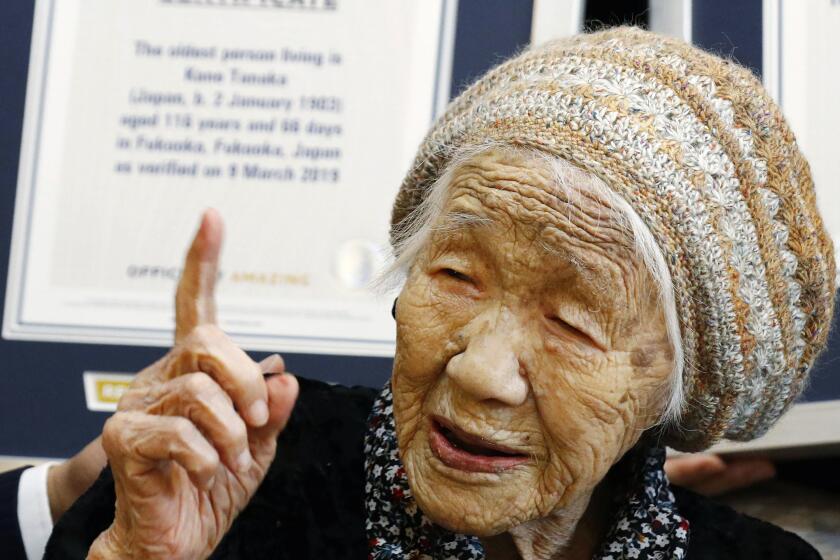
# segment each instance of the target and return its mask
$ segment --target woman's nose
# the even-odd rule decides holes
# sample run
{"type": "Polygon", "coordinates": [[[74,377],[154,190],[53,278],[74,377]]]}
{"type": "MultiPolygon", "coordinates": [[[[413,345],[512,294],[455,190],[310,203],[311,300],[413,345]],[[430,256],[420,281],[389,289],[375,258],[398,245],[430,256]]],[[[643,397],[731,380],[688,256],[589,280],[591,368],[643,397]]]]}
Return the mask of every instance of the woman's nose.
{"type": "Polygon", "coordinates": [[[528,394],[528,382],[525,376],[521,374],[521,365],[513,346],[515,337],[503,332],[496,331],[491,333],[475,335],[471,337],[464,351],[452,357],[447,365],[446,374],[464,391],[477,400],[495,400],[511,406],[518,406],[525,402],[528,394]]]}

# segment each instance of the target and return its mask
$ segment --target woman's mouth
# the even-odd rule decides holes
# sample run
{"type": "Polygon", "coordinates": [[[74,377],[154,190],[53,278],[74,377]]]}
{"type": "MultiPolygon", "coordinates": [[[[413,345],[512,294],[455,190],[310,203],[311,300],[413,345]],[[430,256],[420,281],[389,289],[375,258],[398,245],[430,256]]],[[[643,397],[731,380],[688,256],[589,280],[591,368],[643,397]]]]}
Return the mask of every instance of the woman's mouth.
{"type": "Polygon", "coordinates": [[[430,423],[429,439],[431,450],[439,460],[449,467],[464,471],[490,473],[498,473],[529,461],[529,456],[485,439],[465,432],[443,419],[433,418],[430,423]]]}

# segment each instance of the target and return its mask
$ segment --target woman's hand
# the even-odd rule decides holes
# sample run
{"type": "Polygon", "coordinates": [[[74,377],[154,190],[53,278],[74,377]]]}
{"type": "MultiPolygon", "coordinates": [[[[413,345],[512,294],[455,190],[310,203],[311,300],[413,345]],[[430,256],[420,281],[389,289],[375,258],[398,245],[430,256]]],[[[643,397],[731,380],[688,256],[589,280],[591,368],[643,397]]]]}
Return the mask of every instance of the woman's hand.
{"type": "Polygon", "coordinates": [[[712,497],[720,495],[756,484],[774,477],[775,473],[775,466],[769,460],[758,458],[734,458],[725,460],[717,455],[706,453],[675,456],[667,459],[664,466],[666,474],[672,483],[689,489],[701,494],[712,497]]]}
{"type": "Polygon", "coordinates": [[[101,439],[113,473],[117,497],[115,519],[110,528],[99,536],[90,549],[89,558],[205,558],[215,549],[240,511],[248,504],[274,458],[277,438],[291,413],[298,390],[296,379],[283,373],[283,361],[276,355],[257,365],[216,326],[214,292],[222,234],[221,217],[212,210],[206,212],[187,256],[176,297],[176,346],[163,358],[140,373],[119,404],[118,412],[107,421],[101,439]],[[281,374],[264,379],[263,373],[281,374]]]}

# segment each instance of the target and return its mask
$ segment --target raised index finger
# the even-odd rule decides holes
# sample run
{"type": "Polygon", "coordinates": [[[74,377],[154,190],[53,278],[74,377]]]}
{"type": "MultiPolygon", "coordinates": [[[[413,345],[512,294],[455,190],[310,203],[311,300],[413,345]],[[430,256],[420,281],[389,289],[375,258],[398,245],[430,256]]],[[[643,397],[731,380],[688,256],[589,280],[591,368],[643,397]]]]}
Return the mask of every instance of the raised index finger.
{"type": "Polygon", "coordinates": [[[176,293],[176,319],[175,342],[179,342],[199,325],[216,323],[216,310],[214,292],[218,269],[219,255],[224,234],[223,222],[219,213],[214,209],[208,209],[203,214],[199,228],[194,237],[186,258],[176,293]]]}

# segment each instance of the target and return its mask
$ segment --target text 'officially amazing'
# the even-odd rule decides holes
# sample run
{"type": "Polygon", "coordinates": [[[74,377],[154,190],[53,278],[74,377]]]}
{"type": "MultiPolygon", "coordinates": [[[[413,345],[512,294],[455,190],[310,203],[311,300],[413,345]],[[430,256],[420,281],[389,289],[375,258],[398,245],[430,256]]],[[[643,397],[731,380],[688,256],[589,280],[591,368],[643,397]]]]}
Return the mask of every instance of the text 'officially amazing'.
{"type": "Polygon", "coordinates": [[[338,7],[338,0],[160,0],[160,3],[174,5],[190,5],[216,7],[269,8],[288,9],[319,10],[336,10],[338,7]]]}

